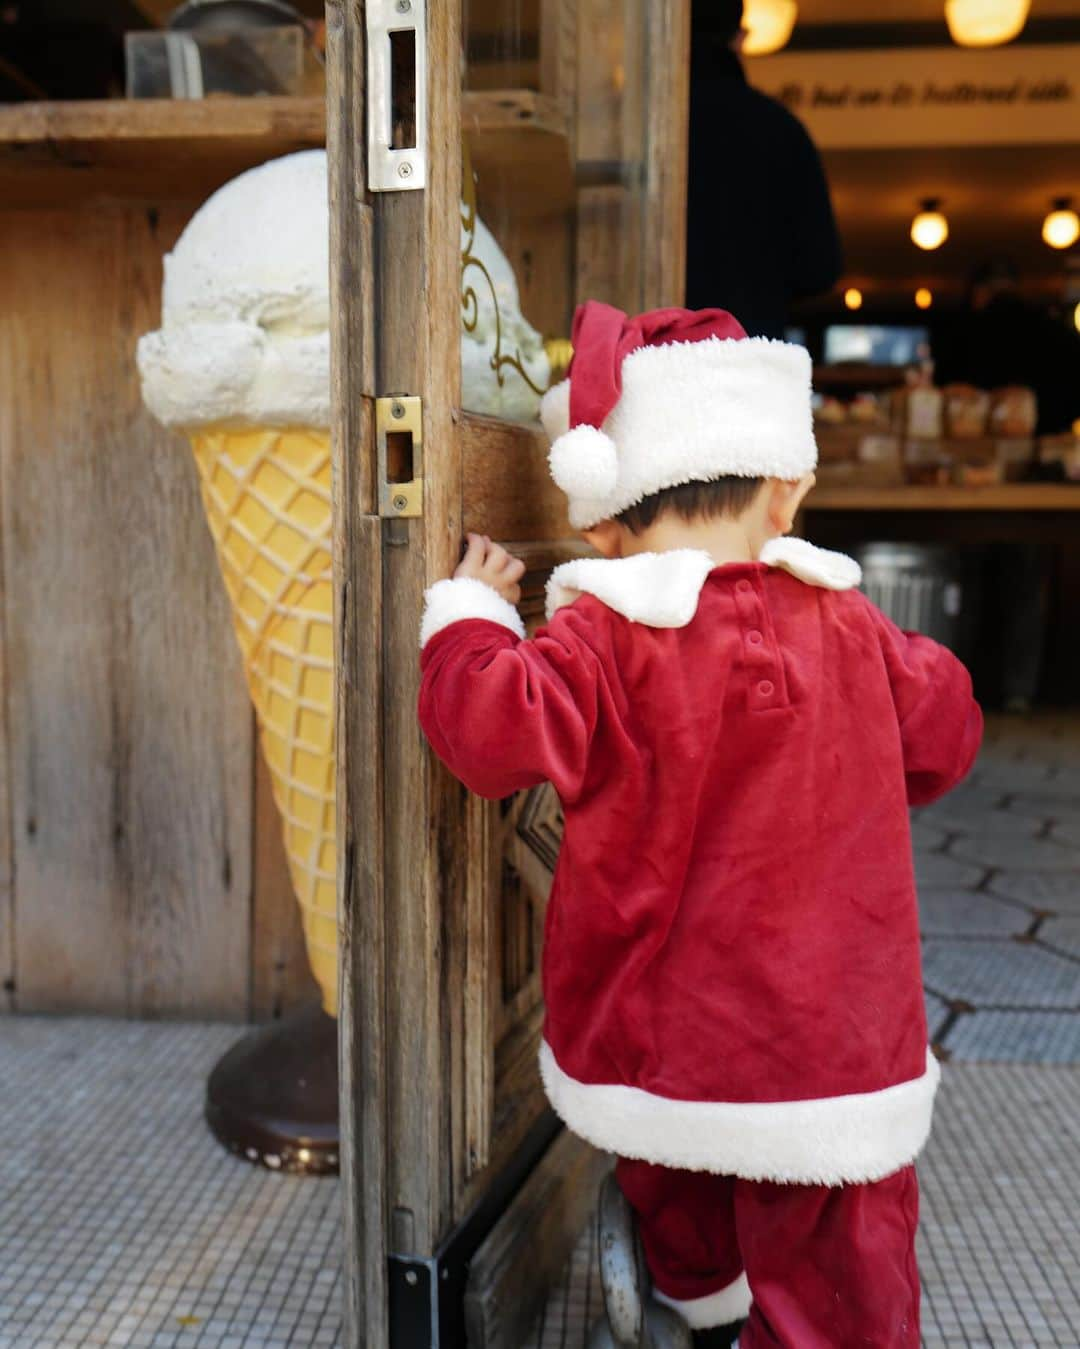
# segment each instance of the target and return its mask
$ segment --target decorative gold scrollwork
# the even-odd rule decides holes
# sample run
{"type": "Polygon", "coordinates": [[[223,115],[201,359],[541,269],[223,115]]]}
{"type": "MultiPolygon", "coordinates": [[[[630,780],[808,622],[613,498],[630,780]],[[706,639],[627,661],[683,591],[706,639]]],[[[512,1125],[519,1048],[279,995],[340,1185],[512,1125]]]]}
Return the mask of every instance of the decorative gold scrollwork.
{"type": "Polygon", "coordinates": [[[475,287],[466,280],[467,274],[474,269],[480,273],[490,293],[494,310],[496,340],[490,363],[500,389],[505,385],[504,369],[508,367],[516,371],[529,388],[541,396],[546,390],[531,379],[524,366],[519,349],[515,347],[513,354],[503,352],[502,316],[494,283],[485,265],[473,251],[477,226],[476,185],[467,139],[463,137],[462,152],[463,180],[462,189],[461,223],[466,237],[461,253],[461,303],[463,328],[468,333],[474,332],[479,320],[479,300],[475,287]]]}

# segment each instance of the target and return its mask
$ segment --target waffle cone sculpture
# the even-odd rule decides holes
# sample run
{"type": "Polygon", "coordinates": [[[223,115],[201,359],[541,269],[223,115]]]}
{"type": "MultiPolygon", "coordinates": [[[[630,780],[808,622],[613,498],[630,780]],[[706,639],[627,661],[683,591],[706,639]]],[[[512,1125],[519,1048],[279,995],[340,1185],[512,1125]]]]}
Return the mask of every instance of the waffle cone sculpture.
{"type": "Polygon", "coordinates": [[[283,829],[292,882],[301,910],[308,954],[326,1012],[337,1015],[337,965],[331,536],[326,170],[323,151],[286,156],[242,175],[215,193],[193,218],[166,262],[162,329],[141,339],[138,355],[145,402],[158,419],[186,433],[198,468],[202,498],[221,567],[283,829]]]}

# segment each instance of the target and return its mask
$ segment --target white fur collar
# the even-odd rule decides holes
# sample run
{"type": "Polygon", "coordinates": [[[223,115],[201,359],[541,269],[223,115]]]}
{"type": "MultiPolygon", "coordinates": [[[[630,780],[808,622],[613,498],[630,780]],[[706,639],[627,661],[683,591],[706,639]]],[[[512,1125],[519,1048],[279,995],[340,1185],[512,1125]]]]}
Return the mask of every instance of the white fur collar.
{"type": "MultiPolygon", "coordinates": [[[[547,618],[587,592],[627,619],[657,628],[676,628],[688,625],[695,616],[704,581],[717,565],[705,551],[687,549],[660,553],[644,553],[621,559],[581,558],[556,567],[547,583],[547,618]]],[[[843,554],[818,548],[801,538],[777,538],[767,543],[758,560],[768,566],[782,568],[809,584],[833,590],[845,590],[858,586],[862,574],[857,562],[843,554]]]]}

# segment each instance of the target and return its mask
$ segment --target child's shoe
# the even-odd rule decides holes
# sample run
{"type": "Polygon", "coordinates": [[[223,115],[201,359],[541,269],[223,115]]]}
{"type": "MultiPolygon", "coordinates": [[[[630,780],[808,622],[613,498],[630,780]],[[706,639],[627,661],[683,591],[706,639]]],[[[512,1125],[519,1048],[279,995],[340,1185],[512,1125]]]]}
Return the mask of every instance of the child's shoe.
{"type": "Polygon", "coordinates": [[[692,1338],[693,1349],[726,1349],[737,1344],[738,1334],[747,1322],[743,1319],[720,1326],[694,1331],[692,1338]]]}

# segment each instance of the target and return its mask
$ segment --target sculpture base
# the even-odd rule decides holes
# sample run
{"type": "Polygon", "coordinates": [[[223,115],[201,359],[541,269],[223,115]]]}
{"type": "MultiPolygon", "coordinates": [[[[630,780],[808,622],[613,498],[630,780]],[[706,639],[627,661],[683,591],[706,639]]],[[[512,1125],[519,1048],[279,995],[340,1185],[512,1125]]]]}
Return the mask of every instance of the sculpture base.
{"type": "Polygon", "coordinates": [[[303,1009],[246,1036],[223,1055],[208,1077],[205,1116],[211,1131],[228,1150],[254,1164],[276,1171],[316,1175],[338,1174],[339,1163],[337,1023],[318,1006],[303,1009]]]}

